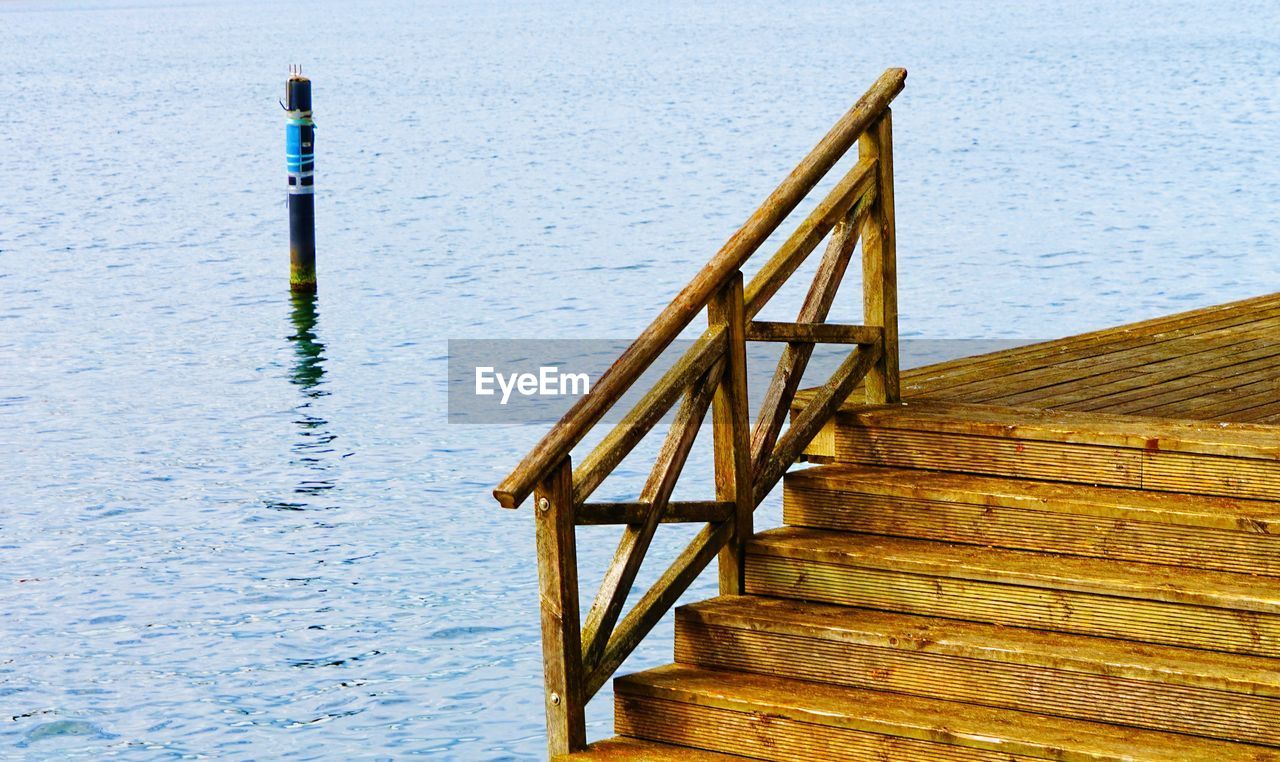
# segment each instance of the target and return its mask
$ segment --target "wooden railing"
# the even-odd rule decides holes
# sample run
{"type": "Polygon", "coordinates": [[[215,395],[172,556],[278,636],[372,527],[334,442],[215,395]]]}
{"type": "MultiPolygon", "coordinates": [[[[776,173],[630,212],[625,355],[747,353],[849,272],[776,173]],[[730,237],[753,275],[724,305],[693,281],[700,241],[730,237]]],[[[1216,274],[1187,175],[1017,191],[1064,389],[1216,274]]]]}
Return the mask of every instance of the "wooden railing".
{"type": "Polygon", "coordinates": [[[742,594],[744,544],[752,536],[752,513],[855,387],[864,380],[868,402],[897,401],[899,392],[893,172],[890,103],[903,87],[907,72],[891,68],[862,96],[671,303],[493,491],[502,506],[513,509],[534,493],[549,749],[553,757],[585,746],[584,706],[710,562],[718,554],[721,593],[742,594]],[[573,470],[570,452],[705,307],[710,321],[705,332],[573,470]],[[644,487],[633,503],[588,502],[592,493],[673,406],[681,402],[644,487]],[[624,524],[622,539],[584,623],[580,620],[575,526],[624,524]],[[701,522],[707,524],[624,617],[623,607],[659,523],[701,522]],[[743,289],[742,266],[856,142],[858,160],[743,289]],[[709,407],[713,413],[715,499],[695,502],[672,501],[672,493],[709,407]],[[753,318],[829,233],[831,237],[795,323],[759,322],[753,318]],[[784,423],[816,342],[854,345],[850,354],[783,433],[784,423]],[[832,325],[825,322],[859,236],[863,245],[864,325],[832,325]],[[753,427],[748,416],[746,341],[786,342],[753,427]]]}

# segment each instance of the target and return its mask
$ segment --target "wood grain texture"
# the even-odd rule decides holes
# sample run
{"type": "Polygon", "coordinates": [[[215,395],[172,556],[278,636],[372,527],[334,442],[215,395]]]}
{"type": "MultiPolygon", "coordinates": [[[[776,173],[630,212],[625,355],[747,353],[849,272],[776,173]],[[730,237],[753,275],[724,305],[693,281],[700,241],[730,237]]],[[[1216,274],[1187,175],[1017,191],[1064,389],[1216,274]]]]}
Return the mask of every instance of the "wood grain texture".
{"type": "MultiPolygon", "coordinates": [[[[929,432],[952,433],[1079,444],[1110,445],[1119,447],[1280,460],[1280,441],[1273,426],[1242,423],[1224,423],[1112,414],[1046,410],[1035,408],[925,400],[909,400],[908,404],[896,406],[868,406],[845,404],[841,415],[859,424],[929,432]]],[[[807,391],[798,395],[798,404],[815,392],[807,391]]]]}
{"type": "MultiPolygon", "coordinates": [[[[613,525],[642,523],[653,509],[652,502],[599,502],[582,504],[577,508],[576,525],[613,525]]],[[[664,523],[697,523],[722,521],[731,517],[735,507],[735,503],[712,501],[668,501],[666,510],[661,514],[660,521],[664,523]]]]}
{"type": "Polygon", "coordinates": [[[1082,719],[1261,744],[1280,742],[1280,661],[1270,659],[880,612],[839,606],[760,598],[721,598],[682,608],[677,614],[676,661],[710,669],[750,672],[1082,719]]]}
{"type": "Polygon", "coordinates": [[[1142,322],[913,369],[903,373],[903,394],[916,400],[943,400],[1085,412],[1135,413],[1172,419],[1272,423],[1271,418],[1280,412],[1280,346],[1274,338],[1280,334],[1280,294],[1272,294],[1142,322]]]}
{"type": "Polygon", "coordinates": [[[761,532],[753,539],[749,551],[752,555],[809,561],[843,567],[881,569],[911,574],[1112,596],[1134,601],[1142,600],[1210,607],[1231,611],[1252,611],[1280,617],[1280,586],[1272,579],[1258,576],[1088,558],[851,533],[787,527],[761,532]]]}
{"type": "Polygon", "coordinates": [[[566,457],[547,479],[540,482],[535,493],[536,548],[537,552],[548,745],[550,756],[578,751],[585,746],[584,683],[581,647],[577,562],[571,463],[566,457]]]}
{"type": "Polygon", "coordinates": [[[898,328],[898,300],[891,110],[886,108],[883,114],[860,139],[859,155],[865,159],[875,159],[877,168],[877,195],[871,211],[862,227],[864,324],[882,328],[882,353],[865,380],[865,400],[870,403],[895,403],[901,398],[900,383],[898,328]]]}
{"type": "Polygon", "coordinates": [[[819,388],[803,411],[795,417],[790,427],[778,441],[772,452],[758,466],[755,475],[753,500],[755,505],[759,505],[814,438],[879,358],[882,351],[880,345],[858,346],[839,366],[825,385],[819,388]]]}
{"type": "MultiPolygon", "coordinates": [[[[953,471],[998,476],[1264,500],[1280,500],[1280,439],[1274,426],[1171,420],[1147,417],[926,401],[894,406],[846,406],[807,453],[831,461],[893,467],[953,471]]],[[[808,392],[797,396],[797,407],[802,411],[811,398],[808,392]]]]}
{"type": "Polygon", "coordinates": [[[747,328],[747,340],[754,341],[804,343],[875,344],[881,340],[884,331],[880,327],[815,323],[796,323],[752,321],[747,328]]]}
{"type": "Polygon", "coordinates": [[[1030,759],[1052,759],[1067,762],[1139,760],[1146,762],[1275,762],[1280,756],[1275,749],[1022,712],[745,673],[721,672],[674,664],[615,681],[617,725],[620,734],[770,760],[835,759],[916,762],[931,760],[980,760],[990,762],[1030,759]]]}
{"type": "Polygon", "coordinates": [[[580,503],[586,500],[652,429],[696,380],[701,377],[723,356],[727,346],[727,338],[722,328],[705,332],[641,399],[605,436],[600,442],[583,460],[574,473],[575,500],[580,503]]]}
{"type": "Polygon", "coordinates": [[[588,699],[598,691],[708,565],[731,535],[732,526],[728,521],[705,527],[659,577],[617,626],[598,663],[588,673],[585,680],[585,694],[588,699]]]}
{"type": "Polygon", "coordinates": [[[748,549],[747,593],[966,620],[1272,657],[1280,656],[1280,590],[1270,578],[1092,559],[813,530],[790,528],[760,534],[748,549]]]}
{"type": "MultiPolygon", "coordinates": [[[[561,461],[707,304],[712,295],[749,259],[859,138],[864,131],[875,122],[905,85],[905,69],[888,69],[844,115],[700,271],[598,380],[589,393],[581,397],[493,491],[502,507],[518,507],[553,465],[561,461]]],[[[834,224],[856,200],[856,196],[841,208],[839,202],[822,211],[830,216],[813,225],[814,246],[834,224]]],[[[749,299],[757,311],[767,298],[767,287],[752,294],[749,299]]],[[[869,168],[860,163],[859,175],[867,174],[869,168]]],[[[772,279],[764,282],[776,288],[772,279]]]]}
{"type": "Polygon", "coordinates": [[[1280,303],[1280,293],[911,370],[899,370],[891,103],[906,73],[889,69],[493,493],[506,508],[535,495],[549,752],[584,759],[842,758],[887,761],[1147,760],[1280,762],[1280,303]],[[617,737],[586,748],[583,707],[718,554],[722,598],[682,609],[677,616],[677,664],[616,681],[617,737]],[[710,325],[692,346],[572,473],[569,453],[705,307],[710,325]],[[585,502],[683,393],[685,400],[638,500],[622,503],[585,502]],[[624,536],[583,629],[579,625],[575,524],[622,523],[624,536]],[[625,602],[655,530],[670,520],[709,522],[624,617],[625,602]],[[672,504],[672,492],[709,405],[714,423],[716,499],[672,504]],[[860,155],[744,287],[741,268],[856,141],[860,155]],[[830,232],[831,239],[794,324],[753,320],[830,232]],[[754,429],[748,423],[745,341],[786,343],[754,429]],[[862,241],[863,326],[825,324],[858,239],[862,241]],[[801,456],[836,464],[787,476],[783,516],[791,526],[751,537],[753,510],[801,456]],[[822,388],[796,392],[816,341],[857,347],[822,388]]]}
{"type": "Polygon", "coordinates": [[[683,746],[676,746],[622,737],[616,737],[591,743],[585,750],[573,754],[558,756],[555,760],[573,762],[735,762],[741,762],[741,757],[704,751],[683,746]]]}
{"type": "MultiPolygon", "coordinates": [[[[770,383],[763,397],[751,437],[753,473],[759,470],[773,450],[815,347],[806,342],[788,344],[783,351],[770,383]]],[[[863,220],[870,211],[869,207],[861,206],[847,214],[845,219],[832,231],[828,244],[798,314],[797,322],[820,324],[826,320],[855,248],[863,220]]]]}
{"type": "Polygon", "coordinates": [[[756,505],[752,489],[752,479],[746,349],[746,324],[742,278],[740,273],[713,299],[708,309],[708,321],[713,326],[723,326],[729,341],[722,377],[714,393],[713,408],[713,451],[716,500],[734,503],[735,508],[731,517],[732,533],[719,554],[718,574],[721,593],[740,594],[743,589],[744,557],[746,542],[753,534],[753,513],[756,505]]]}
{"type": "Polygon", "coordinates": [[[1280,576],[1280,503],[979,476],[966,474],[853,466],[829,466],[793,472],[785,478],[784,521],[790,525],[1140,562],[1280,576]]]}
{"type": "Polygon", "coordinates": [[[910,385],[958,388],[966,383],[986,380],[994,371],[1004,369],[1022,371],[1052,366],[1063,361],[1098,356],[1113,352],[1180,339],[1217,328],[1248,323],[1274,316],[1278,307],[1276,295],[1268,295],[1173,315],[1161,316],[1145,321],[968,357],[964,357],[931,365],[911,371],[910,385]]]}
{"type": "Polygon", "coordinates": [[[613,558],[586,618],[582,633],[584,663],[588,671],[597,664],[620,614],[687,459],[726,367],[723,361],[712,366],[703,377],[690,388],[664,441],[640,495],[640,502],[650,504],[650,510],[640,523],[625,526],[613,558]]]}

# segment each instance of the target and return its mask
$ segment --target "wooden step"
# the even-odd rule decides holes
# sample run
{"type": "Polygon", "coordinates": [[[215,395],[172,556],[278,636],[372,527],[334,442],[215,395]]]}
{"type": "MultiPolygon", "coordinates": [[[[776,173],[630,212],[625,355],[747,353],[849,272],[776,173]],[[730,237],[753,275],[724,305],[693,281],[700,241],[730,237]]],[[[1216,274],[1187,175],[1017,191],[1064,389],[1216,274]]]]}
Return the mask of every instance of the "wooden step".
{"type": "Polygon", "coordinates": [[[1006,762],[1048,758],[1062,762],[1277,762],[1280,752],[1262,747],[938,700],[739,672],[724,672],[683,665],[671,665],[615,680],[616,730],[622,735],[769,760],[835,759],[874,762],[1006,762]]]}
{"type": "MultiPolygon", "coordinates": [[[[1179,421],[1124,415],[1053,411],[1002,406],[914,401],[904,405],[867,407],[853,404],[842,409],[805,451],[814,462],[835,462],[948,471],[1263,500],[1280,500],[1280,439],[1274,426],[1212,422],[1179,421]]],[[[798,394],[796,406],[801,408],[808,396],[798,394]]]]}
{"type": "Polygon", "coordinates": [[[963,702],[1259,744],[1280,745],[1280,660],[915,616],[757,596],[727,596],[683,607],[676,614],[676,661],[705,668],[758,673],[963,702]]]}
{"type": "Polygon", "coordinates": [[[1280,502],[1250,500],[1004,478],[956,473],[846,465],[804,469],[785,476],[784,520],[787,525],[802,526],[1142,562],[1196,567],[1243,573],[1280,575],[1280,502]]]}
{"type": "Polygon", "coordinates": [[[758,534],[748,545],[746,568],[747,593],[825,602],[884,610],[1275,657],[1280,655],[1280,587],[1273,578],[1171,567],[793,527],[758,534]]]}
{"type": "Polygon", "coordinates": [[[744,759],[740,756],[724,754],[686,747],[622,737],[616,737],[591,744],[586,750],[567,755],[556,756],[555,760],[571,760],[578,762],[730,762],[744,759]]]}

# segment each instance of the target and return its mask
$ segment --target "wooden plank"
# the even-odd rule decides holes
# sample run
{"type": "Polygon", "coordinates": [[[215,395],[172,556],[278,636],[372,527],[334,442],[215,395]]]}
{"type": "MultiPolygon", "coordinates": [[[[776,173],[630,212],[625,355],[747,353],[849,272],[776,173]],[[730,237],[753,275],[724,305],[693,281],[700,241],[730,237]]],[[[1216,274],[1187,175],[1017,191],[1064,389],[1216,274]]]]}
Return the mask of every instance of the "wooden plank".
{"type": "MultiPolygon", "coordinates": [[[[764,243],[861,135],[884,111],[905,85],[905,69],[889,69],[881,76],[722,247],[708,264],[692,279],[593,386],[591,392],[580,398],[493,492],[502,507],[513,508],[519,505],[548,470],[561,461],[706,305],[707,301],[747,260],[764,243]]],[[[830,218],[830,225],[836,224],[844,210],[830,218]]]]}
{"type": "Polygon", "coordinates": [[[756,504],[753,500],[747,374],[745,313],[742,278],[739,273],[709,305],[708,318],[711,326],[724,326],[728,341],[724,372],[716,390],[713,403],[713,431],[715,483],[717,500],[735,503],[735,509],[732,518],[733,532],[719,553],[719,583],[721,594],[741,594],[743,587],[745,541],[753,535],[753,513],[756,504]]]}
{"type": "Polygon", "coordinates": [[[1141,409],[1143,415],[1184,415],[1204,420],[1214,420],[1224,415],[1277,401],[1280,397],[1280,373],[1273,370],[1274,376],[1249,383],[1238,382],[1217,390],[1204,390],[1198,395],[1182,400],[1163,402],[1141,409]]]}
{"type": "MultiPolygon", "coordinates": [[[[1197,379],[1221,378],[1236,366],[1258,361],[1274,365],[1277,348],[1262,342],[1252,342],[1252,348],[1224,342],[1221,346],[1211,342],[1196,345],[1160,361],[1126,368],[1098,375],[1080,373],[1075,381],[1031,392],[1024,398],[1034,400],[1034,406],[1091,410],[1106,407],[1109,399],[1115,395],[1123,401],[1125,393],[1137,390],[1142,397],[1149,398],[1195,384],[1197,379]],[[1206,347],[1198,352],[1197,347],[1206,347]]],[[[1156,401],[1143,405],[1131,405],[1117,412],[1134,413],[1155,405],[1156,401]]],[[[1017,397],[990,399],[997,404],[1022,404],[1017,397]]],[[[1176,396],[1174,400],[1196,397],[1193,392],[1176,396]]]]}
{"type": "Polygon", "coordinates": [[[862,212],[873,204],[877,191],[877,167],[873,160],[861,160],[853,167],[819,203],[811,214],[779,248],[777,252],[758,270],[746,287],[744,295],[748,320],[754,318],[834,227],[848,215],[861,216],[862,212]]]}
{"type": "MultiPolygon", "coordinates": [[[[1143,374],[1135,374],[1136,381],[1109,384],[1098,389],[1098,396],[1066,402],[1068,409],[1114,413],[1135,413],[1148,406],[1190,399],[1234,383],[1237,377],[1245,382],[1280,377],[1280,352],[1275,355],[1245,361],[1221,370],[1198,370],[1193,374],[1161,383],[1158,388],[1153,389],[1143,374]]],[[[1059,406],[1056,400],[1053,406],[1059,406]]]]}
{"type": "Polygon", "coordinates": [[[812,490],[825,490],[897,498],[964,503],[1094,518],[1112,519],[1196,530],[1204,529],[1280,538],[1280,502],[1114,488],[935,471],[907,470],[857,465],[835,465],[795,470],[787,475],[787,485],[812,490]]]}
{"type": "Polygon", "coordinates": [[[1154,405],[1135,403],[1151,396],[1167,394],[1186,403],[1152,411],[1165,416],[1209,419],[1228,414],[1211,408],[1200,410],[1194,393],[1176,394],[1179,388],[1197,385],[1192,377],[1201,374],[1222,377],[1242,366],[1269,364],[1276,351],[1270,338],[1280,327],[1280,294],[1172,317],[1173,331],[1144,334],[1128,325],[1090,335],[1094,341],[1080,342],[1081,336],[1045,343],[1027,360],[1024,347],[910,371],[904,383],[916,393],[939,398],[1085,410],[1107,407],[1090,401],[1120,393],[1120,401],[1132,400],[1116,412],[1134,412],[1154,405]],[[919,383],[917,373],[931,380],[919,383]]]}
{"type": "MultiPolygon", "coordinates": [[[[786,637],[827,640],[880,649],[894,649],[983,662],[1017,663],[1075,673],[1107,676],[1221,693],[1226,697],[1254,696],[1280,700],[1280,672],[1271,658],[1020,628],[786,599],[755,596],[722,596],[681,607],[677,612],[677,640],[684,639],[691,624],[760,631],[786,637]]],[[[707,658],[707,653],[690,645],[679,647],[693,659],[707,658]]],[[[826,667],[833,671],[839,668],[834,662],[826,667]]]]}
{"type": "Polygon", "coordinates": [[[753,505],[760,504],[834,413],[879,358],[881,346],[874,345],[858,347],[843,361],[826,384],[816,391],[803,411],[797,416],[770,455],[760,466],[755,475],[753,505]]]}
{"type": "Polygon", "coordinates": [[[862,229],[864,316],[865,325],[882,328],[882,353],[865,379],[866,401],[873,404],[898,402],[901,398],[899,360],[896,246],[892,144],[892,113],[887,107],[883,114],[859,140],[859,157],[875,158],[878,171],[876,200],[862,229]]]}
{"type": "Polygon", "coordinates": [[[640,502],[651,503],[652,509],[640,524],[625,526],[613,560],[606,572],[583,628],[583,660],[589,671],[598,662],[628,595],[699,431],[725,367],[723,360],[712,366],[703,377],[690,388],[660,450],[640,496],[640,502]]]}
{"type": "Polygon", "coordinates": [[[1121,348],[1153,343],[1164,339],[1275,316],[1280,312],[1280,292],[1168,315],[1164,315],[1125,325],[1105,328],[1071,336],[936,363],[910,371],[914,382],[940,388],[987,376],[993,367],[1003,366],[1024,368],[1052,364],[1060,358],[1078,358],[1081,352],[1106,352],[1121,348]]]}
{"type": "Polygon", "coordinates": [[[1280,738],[1280,675],[1271,659],[922,617],[787,600],[748,597],[715,599],[677,610],[676,661],[708,669],[754,673],[996,707],[1215,738],[1269,744],[1280,738]]]}
{"type": "Polygon", "coordinates": [[[1016,405],[1081,388],[1085,388],[1123,377],[1132,372],[1152,373],[1163,372],[1160,378],[1175,378],[1180,375],[1179,366],[1191,355],[1212,355],[1229,346],[1264,351],[1269,347],[1266,337],[1275,333],[1275,328],[1270,321],[1256,321],[1211,332],[1200,332],[1175,340],[1137,346],[1121,351],[1095,355],[1068,361],[1063,360],[1042,368],[1021,369],[966,384],[951,387],[947,392],[974,401],[1016,405]]]}
{"type": "Polygon", "coordinates": [[[1188,493],[1221,494],[1245,498],[1268,500],[1280,500],[1280,462],[1197,455],[1175,452],[1152,451],[1143,453],[1142,482],[1145,488],[1188,493]]]}
{"type": "Polygon", "coordinates": [[[575,500],[580,503],[585,502],[594,491],[648,433],[697,379],[703,376],[724,353],[727,346],[727,338],[723,330],[706,331],[601,441],[587,456],[575,472],[575,500]]]}
{"type": "Polygon", "coordinates": [[[1280,753],[1273,749],[993,708],[742,673],[729,673],[674,664],[621,679],[615,684],[619,733],[770,760],[863,759],[890,762],[933,762],[967,760],[990,762],[1049,758],[1065,762],[1140,760],[1144,762],[1187,762],[1191,760],[1219,760],[1223,762],[1276,762],[1280,753]]]}
{"type": "Polygon", "coordinates": [[[1203,371],[1229,366],[1234,362],[1275,354],[1274,336],[1278,327],[1267,323],[1242,332],[1202,334],[1183,342],[1168,342],[1107,357],[1062,364],[1043,370],[1010,375],[953,391],[975,401],[1013,405],[1033,404],[1048,406],[1085,397],[1097,387],[1130,378],[1134,372],[1141,373],[1151,386],[1203,371]]]}
{"type": "Polygon", "coordinates": [[[789,528],[756,536],[748,553],[748,592],[932,616],[1266,656],[1280,656],[1280,590],[1271,578],[1112,561],[789,528]]]}
{"type": "Polygon", "coordinates": [[[621,737],[616,737],[594,742],[585,750],[577,753],[556,758],[573,762],[741,762],[741,757],[720,754],[683,746],[677,746],[621,737]]]}
{"type": "Polygon", "coordinates": [[[535,515],[546,711],[549,754],[553,757],[582,749],[586,745],[584,709],[586,701],[581,650],[576,545],[571,463],[566,457],[549,477],[539,483],[535,493],[535,515]]]}
{"type": "Polygon", "coordinates": [[[748,554],[748,594],[793,598],[921,615],[1146,642],[1188,648],[1200,648],[1271,657],[1280,656],[1280,623],[1271,615],[1024,586],[924,575],[876,568],[847,566],[776,556],[748,554]]]}
{"type": "Polygon", "coordinates": [[[1137,488],[1142,486],[1142,451],[1122,446],[1097,446],[1010,437],[995,437],[859,425],[851,426],[838,419],[833,430],[833,456],[835,461],[902,468],[949,470],[1016,478],[1066,481],[1079,483],[1137,488]]]}
{"type": "Polygon", "coordinates": [[[820,323],[796,323],[752,321],[747,327],[746,338],[750,341],[850,344],[874,344],[880,341],[884,330],[875,326],[844,325],[820,323]]]}
{"type": "MultiPolygon", "coordinates": [[[[896,735],[895,728],[883,729],[876,725],[866,729],[847,729],[818,722],[806,722],[809,713],[799,712],[801,720],[791,719],[790,712],[778,711],[772,703],[745,703],[727,708],[684,700],[672,701],[645,695],[633,695],[629,684],[626,691],[615,691],[615,728],[620,732],[664,740],[668,743],[709,748],[734,754],[736,759],[770,760],[780,762],[811,762],[815,760],[838,760],[886,762],[1031,762],[1032,757],[953,745],[938,727],[936,740],[922,740],[896,735]]],[[[837,716],[824,712],[817,717],[831,722],[837,716]]],[[[743,675],[729,675],[736,683],[743,675]]]]}
{"type": "MultiPolygon", "coordinates": [[[[1161,418],[1012,407],[911,400],[906,405],[868,407],[855,404],[843,406],[839,418],[841,425],[1030,440],[1147,450],[1172,451],[1267,460],[1280,460],[1280,442],[1271,426],[1170,420],[1161,418]]],[[[802,408],[814,394],[807,391],[797,396],[797,406],[802,408]]]]}
{"type": "Polygon", "coordinates": [[[911,370],[904,377],[905,391],[910,395],[931,396],[959,388],[964,384],[1031,369],[1050,367],[1061,363],[1179,339],[1222,328],[1272,319],[1280,315],[1280,294],[1273,294],[1224,305],[1220,305],[1136,323],[964,358],[960,358],[911,370]]]}
{"type": "MultiPolygon", "coordinates": [[[[1173,336],[1168,335],[1134,338],[1122,343],[1126,348],[1106,347],[1081,348],[1028,366],[1019,365],[1009,356],[999,355],[974,367],[974,377],[964,384],[917,384],[912,374],[906,382],[909,395],[942,398],[971,402],[989,402],[1004,394],[1041,388],[1046,384],[1032,382],[1057,374],[1048,383],[1064,383],[1059,387],[1044,389],[1038,396],[1048,398],[1065,395],[1063,402],[1071,402],[1070,394],[1087,389],[1094,384],[1102,385],[1121,382],[1143,371],[1143,365],[1130,353],[1147,352],[1158,358],[1162,352],[1165,358],[1176,357],[1199,348],[1212,348],[1212,341],[1203,341],[1205,328],[1198,328],[1193,331],[1182,331],[1173,336]],[[1081,384],[1080,380],[1091,375],[1090,370],[1108,374],[1088,384],[1081,384]],[[1086,366],[1078,372],[1070,372],[1062,368],[1068,361],[1086,366]]],[[[1255,330],[1261,334],[1267,330],[1270,322],[1240,317],[1232,328],[1255,330]]]]}
{"type": "MultiPolygon", "coordinates": [[[[824,437],[814,438],[822,450],[811,447],[806,453],[817,460],[891,467],[954,471],[999,476],[1265,500],[1280,500],[1280,440],[1272,426],[1221,422],[1173,421],[1158,418],[926,402],[888,407],[853,408],[840,412],[824,437]]],[[[798,396],[798,404],[806,406],[811,398],[798,396]]]]}
{"type": "Polygon", "coordinates": [[[1273,579],[1240,574],[1010,550],[791,527],[763,532],[752,541],[750,553],[848,566],[866,566],[917,574],[1093,594],[1240,611],[1251,611],[1280,616],[1280,588],[1273,579]]]}
{"type": "Polygon", "coordinates": [[[784,520],[787,525],[1159,564],[1176,565],[1241,573],[1280,576],[1280,503],[998,478],[951,473],[912,471],[855,466],[830,466],[789,473],[785,480],[784,520]]]}
{"type": "Polygon", "coordinates": [[[585,691],[587,697],[593,696],[609,679],[627,657],[660,620],[717,554],[732,532],[732,526],[727,523],[707,525],[668,567],[617,626],[599,662],[586,676],[585,691]]]}
{"type": "Polygon", "coordinates": [[[1271,403],[1224,415],[1222,419],[1229,422],[1248,422],[1271,425],[1277,423],[1277,417],[1280,413],[1280,400],[1271,403]]]}
{"type": "MultiPolygon", "coordinates": [[[[652,510],[652,502],[594,502],[579,505],[576,521],[577,526],[636,524],[642,523],[652,510]]],[[[661,523],[699,523],[724,521],[731,517],[735,508],[735,503],[724,501],[668,501],[666,510],[661,514],[661,523]]]]}
{"type": "MultiPolygon", "coordinates": [[[[752,454],[753,474],[757,471],[772,452],[814,349],[813,344],[789,344],[783,351],[762,402],[752,434],[752,454]]],[[[799,311],[798,321],[817,324],[825,321],[846,271],[862,225],[862,220],[870,210],[861,206],[854,210],[832,231],[828,245],[799,311]]]]}

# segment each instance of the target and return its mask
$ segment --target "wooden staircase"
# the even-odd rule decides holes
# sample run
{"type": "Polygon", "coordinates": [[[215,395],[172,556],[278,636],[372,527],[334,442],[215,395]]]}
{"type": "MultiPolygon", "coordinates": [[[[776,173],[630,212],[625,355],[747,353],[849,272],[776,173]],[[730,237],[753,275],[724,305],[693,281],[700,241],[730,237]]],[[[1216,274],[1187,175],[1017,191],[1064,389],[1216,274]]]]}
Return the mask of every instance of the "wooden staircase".
{"type": "Polygon", "coordinates": [[[971,406],[849,407],[811,447],[811,457],[827,463],[785,477],[784,527],[755,535],[746,549],[745,595],[729,595],[677,609],[675,664],[615,680],[616,739],[572,758],[698,759],[718,754],[770,760],[848,759],[881,762],[949,760],[1119,760],[1177,762],[1280,759],[1280,503],[1258,499],[1280,442],[1273,429],[971,406]],[[1110,486],[1085,486],[1101,463],[1112,466],[1110,486]],[[1169,490],[1189,482],[1208,495],[1169,490]],[[1176,454],[1177,470],[1160,460],[1164,453],[1176,454]]]}
{"type": "Polygon", "coordinates": [[[1276,345],[1280,295],[917,369],[902,377],[899,366],[892,103],[904,87],[906,71],[891,68],[857,101],[616,361],[498,484],[493,495],[507,509],[534,498],[548,754],[581,759],[707,760],[731,756],[776,760],[840,759],[891,762],[1048,760],[1186,762],[1280,760],[1280,426],[1177,420],[1085,411],[1198,411],[1266,422],[1280,414],[1280,349],[1276,345]],[[713,561],[722,597],[677,610],[675,665],[615,679],[616,738],[588,745],[584,707],[713,561]],[[631,501],[601,501],[592,497],[668,412],[675,411],[643,486],[631,501]],[[584,616],[582,612],[577,529],[588,524],[620,526],[617,549],[584,616]],[[703,525],[643,594],[631,594],[655,533],[672,522],[703,525]],[[672,497],[705,420],[713,438],[714,494],[690,501],[672,497]],[[758,321],[757,317],[825,241],[794,322],[758,321]],[[705,314],[706,329],[599,438],[606,416],[649,375],[668,347],[705,314]],[[861,249],[861,325],[827,322],[856,248],[861,249]],[[747,343],[784,343],[767,391],[748,401],[747,343]],[[797,391],[818,343],[846,345],[850,351],[825,383],[810,392],[797,391]],[[756,534],[753,512],[782,481],[786,527],[756,534]],[[804,203],[809,211],[767,260],[744,267],[804,203]],[[820,199],[810,198],[837,165],[843,171],[820,199]],[[818,467],[792,471],[801,459],[818,467]]]}

